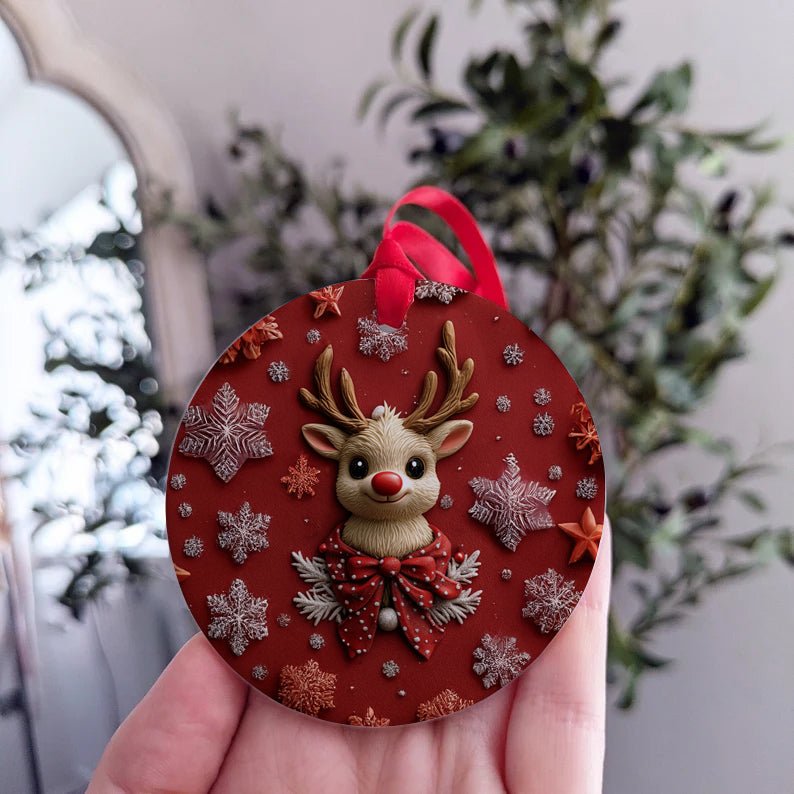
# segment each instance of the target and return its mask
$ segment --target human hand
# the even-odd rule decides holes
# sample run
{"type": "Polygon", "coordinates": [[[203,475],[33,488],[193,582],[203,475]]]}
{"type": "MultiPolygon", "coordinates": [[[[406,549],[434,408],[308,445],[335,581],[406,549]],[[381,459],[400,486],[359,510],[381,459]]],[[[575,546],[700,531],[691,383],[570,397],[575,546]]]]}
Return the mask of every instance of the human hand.
{"type": "Polygon", "coordinates": [[[178,792],[332,792],[446,792],[486,794],[505,790],[525,794],[591,794],[601,791],[604,745],[606,636],[611,564],[610,528],[607,520],[598,557],[580,604],[554,641],[518,680],[464,712],[426,723],[383,729],[356,728],[324,722],[285,709],[252,689],[217,655],[203,634],[192,638],[181,650],[142,701],[119,728],[105,750],[87,794],[178,792]]]}

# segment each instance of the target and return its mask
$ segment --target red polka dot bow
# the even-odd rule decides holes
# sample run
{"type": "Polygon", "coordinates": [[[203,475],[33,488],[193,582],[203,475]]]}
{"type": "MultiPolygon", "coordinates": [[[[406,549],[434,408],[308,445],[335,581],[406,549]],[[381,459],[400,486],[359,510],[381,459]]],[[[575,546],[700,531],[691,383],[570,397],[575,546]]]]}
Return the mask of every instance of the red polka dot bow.
{"type": "Polygon", "coordinates": [[[367,652],[371,648],[383,607],[394,608],[400,630],[413,649],[424,658],[430,658],[443,633],[443,627],[432,622],[429,612],[436,596],[449,601],[460,594],[461,586],[445,575],[450,558],[451,544],[445,535],[433,526],[434,538],[430,544],[399,559],[395,557],[375,558],[355,550],[341,540],[341,528],[337,528],[320,550],[324,554],[337,598],[346,610],[339,626],[339,635],[351,658],[367,652]]]}

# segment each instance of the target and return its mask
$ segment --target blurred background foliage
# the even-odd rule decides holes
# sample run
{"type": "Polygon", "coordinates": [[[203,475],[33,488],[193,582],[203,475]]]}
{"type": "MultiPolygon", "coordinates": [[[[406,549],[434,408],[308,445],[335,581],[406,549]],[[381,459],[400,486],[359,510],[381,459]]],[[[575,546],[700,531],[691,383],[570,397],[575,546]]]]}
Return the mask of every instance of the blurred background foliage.
{"type": "MultiPolygon", "coordinates": [[[[794,235],[783,228],[771,188],[730,184],[728,165],[734,153],[766,153],[779,145],[759,128],[719,131],[695,129],[684,122],[694,75],[689,62],[660,70],[642,88],[606,75],[602,61],[622,28],[609,0],[513,1],[523,44],[478,55],[461,54],[460,85],[452,92],[436,83],[432,56],[443,25],[441,15],[417,8],[400,20],[390,42],[394,73],[371,83],[362,96],[358,114],[382,127],[400,113],[423,141],[406,154],[420,182],[448,188],[468,206],[486,230],[499,261],[513,310],[551,345],[580,384],[597,420],[609,476],[608,509],[613,524],[615,575],[630,583],[634,599],[631,609],[610,618],[609,670],[623,708],[632,704],[640,675],[667,663],[654,642],[658,628],[682,618],[712,586],[781,557],[794,564],[793,528],[763,524],[765,505],[753,481],[770,465],[769,453],[741,461],[731,436],[741,425],[716,436],[699,425],[697,412],[716,387],[725,365],[746,355],[743,338],[747,321],[775,287],[781,249],[794,243],[794,235]],[[683,450],[703,457],[702,477],[682,488],[670,484],[670,465],[683,450]],[[747,526],[747,512],[758,514],[757,522],[747,526]]],[[[209,197],[203,213],[188,217],[165,213],[188,231],[195,245],[211,259],[233,254],[245,261],[248,279],[215,314],[221,347],[264,312],[307,290],[360,275],[379,241],[384,212],[393,199],[347,184],[342,163],[335,163],[320,180],[311,179],[269,130],[235,120],[228,156],[239,165],[237,191],[223,203],[209,197]]],[[[419,221],[443,238],[446,233],[418,214],[419,221]]]]}
{"type": "Polygon", "coordinates": [[[141,220],[132,195],[119,193],[120,173],[133,173],[127,162],[110,169],[105,182],[86,190],[78,199],[83,216],[102,220],[88,222],[86,243],[64,232],[57,213],[35,230],[4,234],[0,239],[2,265],[20,270],[26,298],[38,307],[44,334],[44,377],[29,405],[30,416],[10,443],[13,457],[5,461],[9,474],[21,482],[35,522],[30,526],[38,568],[67,569],[65,577],[58,574],[60,601],[79,619],[89,601],[111,583],[145,572],[152,542],[165,537],[162,483],[167,465],[167,449],[160,446],[164,415],[145,321],[144,268],[140,247],[141,220]]]}

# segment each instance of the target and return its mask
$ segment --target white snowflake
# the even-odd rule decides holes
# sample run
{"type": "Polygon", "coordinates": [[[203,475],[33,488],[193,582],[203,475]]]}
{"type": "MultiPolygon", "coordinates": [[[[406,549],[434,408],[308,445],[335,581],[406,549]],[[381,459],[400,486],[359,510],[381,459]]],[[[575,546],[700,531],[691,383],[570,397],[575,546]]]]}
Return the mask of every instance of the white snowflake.
{"type": "Polygon", "coordinates": [[[496,400],[496,406],[497,410],[501,413],[505,413],[510,411],[511,407],[511,402],[510,398],[506,395],[499,395],[496,400]]]}
{"type": "Polygon", "coordinates": [[[542,406],[548,405],[551,401],[552,397],[551,392],[547,389],[542,387],[537,389],[534,393],[533,397],[534,401],[537,405],[542,406]]]}
{"type": "Polygon", "coordinates": [[[530,654],[516,650],[516,638],[496,635],[485,634],[481,639],[480,646],[475,649],[473,653],[475,661],[473,668],[474,672],[482,678],[482,682],[485,688],[489,688],[497,684],[504,686],[517,677],[530,661],[530,654]]]}
{"type": "Polygon", "coordinates": [[[260,403],[241,403],[233,387],[228,383],[224,383],[212,399],[212,407],[208,410],[201,406],[190,406],[185,414],[184,423],[187,431],[179,446],[179,451],[188,456],[206,458],[218,476],[225,482],[229,482],[248,458],[262,458],[272,454],[272,448],[263,427],[270,410],[268,406],[260,403]]]}
{"type": "Polygon", "coordinates": [[[448,494],[444,494],[441,498],[439,502],[441,509],[447,510],[453,507],[454,503],[454,500],[452,496],[448,494]]]}
{"type": "Polygon", "coordinates": [[[288,381],[290,377],[290,369],[284,361],[274,361],[269,364],[267,370],[269,378],[275,383],[282,383],[288,381]]]}
{"type": "Polygon", "coordinates": [[[598,484],[594,477],[587,477],[577,481],[576,490],[576,496],[581,499],[590,500],[594,499],[597,495],[598,491],[598,484]]]}
{"type": "Polygon", "coordinates": [[[256,552],[268,548],[269,544],[267,534],[271,519],[270,515],[253,512],[248,502],[244,502],[236,514],[218,510],[217,519],[219,524],[223,529],[218,535],[218,544],[220,548],[230,550],[235,563],[241,564],[245,562],[249,552],[256,552]]]}
{"type": "Polygon", "coordinates": [[[549,480],[556,481],[560,480],[563,475],[563,470],[561,466],[555,464],[550,466],[548,470],[548,476],[549,480]]]}
{"type": "Polygon", "coordinates": [[[464,290],[442,282],[437,282],[426,280],[416,281],[415,296],[419,300],[433,298],[446,305],[450,304],[457,295],[463,294],[464,290]]]}
{"type": "Polygon", "coordinates": [[[252,668],[251,674],[254,679],[259,680],[264,680],[268,676],[269,672],[267,667],[263,665],[257,665],[252,668]]]}
{"type": "Polygon", "coordinates": [[[544,437],[552,434],[555,425],[553,418],[549,413],[545,412],[536,415],[533,421],[533,432],[538,436],[544,437]]]}
{"type": "Polygon", "coordinates": [[[321,332],[317,329],[310,329],[306,334],[306,341],[310,344],[315,344],[320,341],[321,337],[321,332]]]}
{"type": "Polygon", "coordinates": [[[559,631],[570,616],[583,594],[576,589],[574,580],[567,580],[553,568],[549,568],[545,573],[537,575],[525,581],[524,595],[528,599],[521,613],[526,618],[531,618],[543,634],[559,631]]]}
{"type": "Polygon", "coordinates": [[[185,540],[183,546],[183,553],[188,557],[193,558],[197,558],[201,556],[204,550],[204,545],[202,540],[198,536],[194,535],[185,540]]]}
{"type": "Polygon", "coordinates": [[[512,570],[508,568],[503,568],[500,574],[501,578],[505,581],[509,581],[512,577],[512,570]]]}
{"type": "Polygon", "coordinates": [[[397,691],[397,695],[402,698],[403,697],[405,697],[407,693],[406,692],[404,689],[401,689],[397,691]]]}
{"type": "Polygon", "coordinates": [[[309,644],[312,649],[317,650],[322,649],[325,645],[325,640],[321,634],[317,633],[312,633],[309,638],[309,644]]]}
{"type": "Polygon", "coordinates": [[[277,616],[276,621],[280,627],[285,628],[289,626],[291,622],[291,617],[286,613],[281,613],[277,616]]]}
{"type": "Polygon", "coordinates": [[[400,672],[400,668],[396,661],[392,660],[388,660],[382,664],[382,672],[385,677],[391,679],[395,678],[400,672]]]}
{"type": "Polygon", "coordinates": [[[238,656],[242,655],[252,640],[260,640],[269,635],[266,623],[267,598],[251,596],[244,581],[238,578],[232,581],[228,593],[207,595],[207,604],[212,618],[207,631],[208,636],[213,639],[227,639],[232,652],[238,656]]]}
{"type": "Polygon", "coordinates": [[[370,316],[358,318],[357,325],[359,336],[359,351],[368,356],[376,355],[384,362],[388,361],[391,357],[407,350],[408,346],[407,331],[407,325],[404,321],[400,329],[391,329],[385,326],[381,326],[377,321],[376,313],[374,311],[370,316]]]}
{"type": "Polygon", "coordinates": [[[170,487],[174,490],[180,490],[186,486],[187,480],[186,475],[179,473],[172,475],[170,482],[170,487]]]}
{"type": "Polygon", "coordinates": [[[524,351],[517,343],[513,343],[506,346],[503,351],[503,356],[505,363],[511,366],[516,366],[522,363],[524,358],[524,351]]]}
{"type": "Polygon", "coordinates": [[[178,505],[177,509],[179,514],[183,518],[187,518],[191,516],[193,511],[192,504],[185,502],[183,502],[178,505]]]}
{"type": "Polygon", "coordinates": [[[522,481],[518,463],[514,454],[510,453],[504,460],[506,467],[499,479],[493,480],[478,476],[469,482],[477,498],[474,504],[469,510],[469,514],[482,523],[492,526],[497,537],[510,551],[515,551],[518,544],[528,531],[553,527],[554,523],[547,507],[557,492],[534,481],[522,481]]]}

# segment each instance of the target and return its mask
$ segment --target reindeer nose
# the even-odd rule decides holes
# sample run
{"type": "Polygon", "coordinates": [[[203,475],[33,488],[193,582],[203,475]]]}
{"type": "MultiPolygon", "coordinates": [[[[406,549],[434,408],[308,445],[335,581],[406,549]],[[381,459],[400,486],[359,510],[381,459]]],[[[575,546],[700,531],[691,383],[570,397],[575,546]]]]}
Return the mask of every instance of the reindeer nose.
{"type": "Polygon", "coordinates": [[[401,476],[395,472],[383,471],[375,474],[372,478],[371,483],[374,491],[381,496],[392,496],[398,493],[401,489],[403,484],[401,476]]]}

